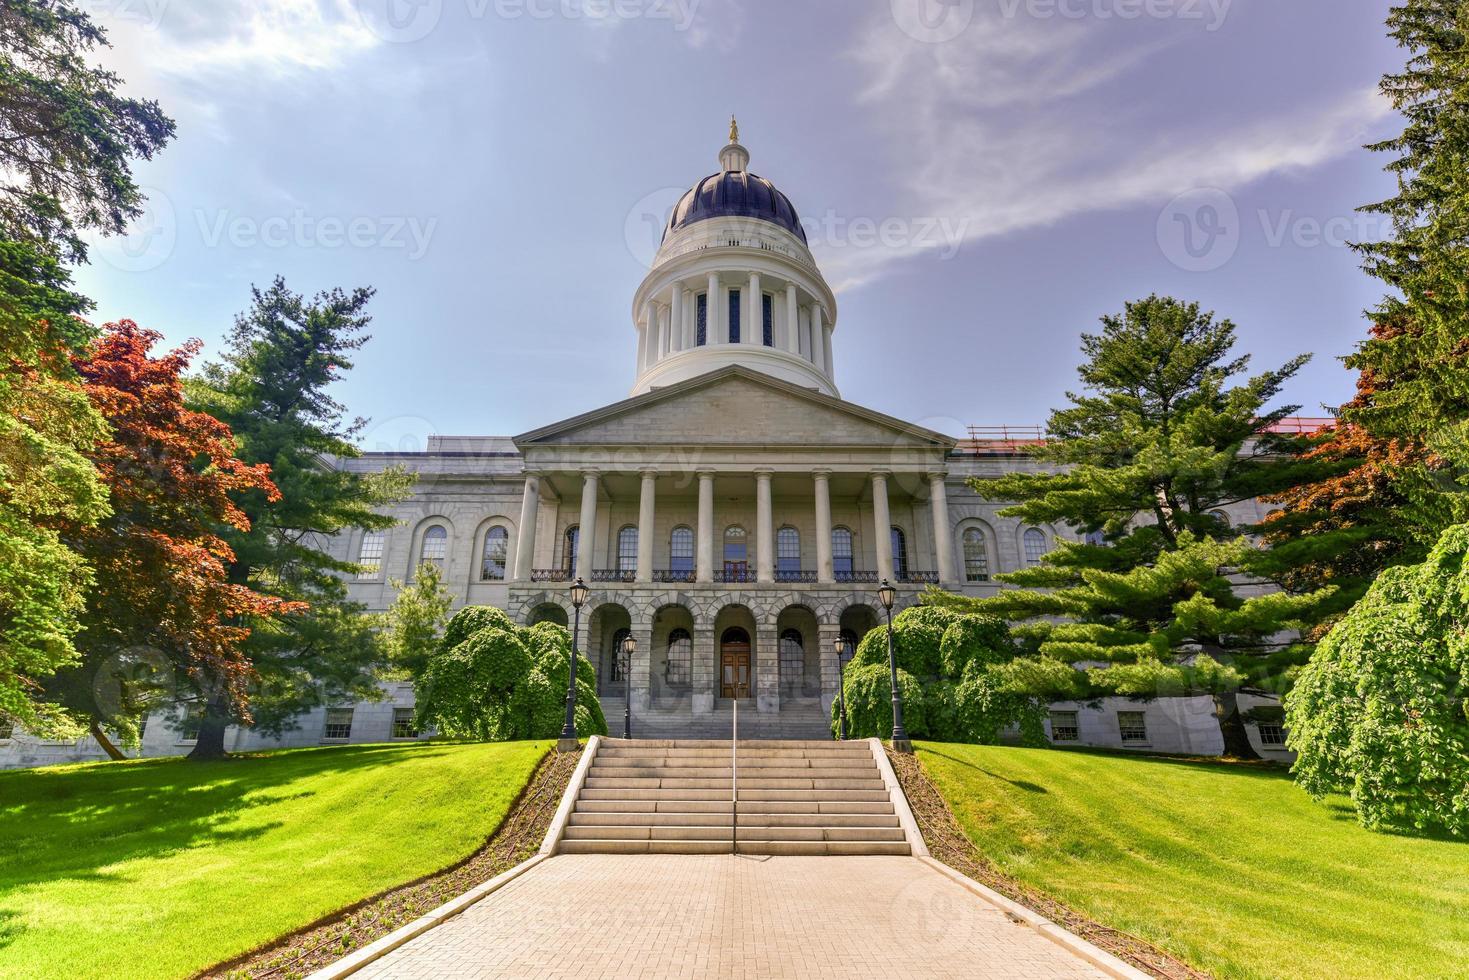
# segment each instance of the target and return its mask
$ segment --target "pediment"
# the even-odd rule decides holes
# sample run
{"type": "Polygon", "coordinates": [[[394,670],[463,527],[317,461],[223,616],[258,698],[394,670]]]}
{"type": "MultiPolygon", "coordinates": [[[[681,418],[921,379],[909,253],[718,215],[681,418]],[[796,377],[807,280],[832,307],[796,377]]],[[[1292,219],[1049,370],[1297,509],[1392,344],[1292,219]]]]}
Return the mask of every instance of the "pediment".
{"type": "Polygon", "coordinates": [[[898,448],[946,451],[955,445],[955,439],[740,366],[732,366],[599,409],[516,437],[514,441],[522,451],[535,446],[600,446],[667,445],[898,448]]]}

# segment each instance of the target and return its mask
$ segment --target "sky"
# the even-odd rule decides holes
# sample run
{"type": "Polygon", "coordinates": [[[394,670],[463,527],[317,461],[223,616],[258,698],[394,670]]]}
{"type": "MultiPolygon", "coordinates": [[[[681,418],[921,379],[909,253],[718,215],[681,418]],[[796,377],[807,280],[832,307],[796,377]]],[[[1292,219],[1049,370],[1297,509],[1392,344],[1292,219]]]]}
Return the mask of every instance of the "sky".
{"type": "Polygon", "coordinates": [[[1284,393],[1307,416],[1350,398],[1354,379],[1338,360],[1360,340],[1383,287],[1364,275],[1348,242],[1385,238],[1383,221],[1356,209],[1393,193],[1385,156],[1362,149],[1401,127],[1376,84],[1404,60],[1383,29],[1387,0],[178,0],[78,0],[109,31],[114,47],[100,57],[126,79],[128,94],[156,99],[178,123],[177,139],[135,172],[151,203],[126,237],[98,240],[76,278],[103,321],[129,317],[178,343],[196,336],[212,358],[251,290],[280,274],[298,292],[373,285],[371,338],[335,394],[368,421],[360,440],[366,450],[422,449],[429,434],[514,435],[627,397],[636,365],[632,294],[648,269],[666,213],[683,191],[713,170],[734,112],[754,170],[792,198],[839,305],[833,342],[837,384],[847,400],[956,436],[968,425],[1040,425],[1075,384],[1080,335],[1128,302],[1157,292],[1193,301],[1238,325],[1239,347],[1263,370],[1305,351],[1315,356],[1284,393]]]}

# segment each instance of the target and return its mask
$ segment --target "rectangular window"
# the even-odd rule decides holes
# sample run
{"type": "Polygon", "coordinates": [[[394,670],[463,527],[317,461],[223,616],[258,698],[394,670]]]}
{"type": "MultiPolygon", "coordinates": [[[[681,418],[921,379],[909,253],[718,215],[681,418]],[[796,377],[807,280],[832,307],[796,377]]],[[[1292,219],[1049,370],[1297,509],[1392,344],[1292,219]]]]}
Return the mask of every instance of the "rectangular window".
{"type": "Polygon", "coordinates": [[[1124,744],[1133,743],[1146,743],[1148,739],[1144,712],[1121,711],[1117,714],[1121,739],[1124,744]]]}
{"type": "Polygon", "coordinates": [[[415,710],[411,708],[395,707],[393,715],[392,737],[400,739],[413,739],[418,737],[419,733],[416,726],[415,717],[415,710]]]}
{"type": "Polygon", "coordinates": [[[762,339],[764,347],[774,347],[773,326],[773,311],[774,297],[769,294],[762,294],[762,339]]]}
{"type": "Polygon", "coordinates": [[[0,741],[7,741],[13,739],[14,730],[13,723],[6,719],[0,719],[0,741]]]}
{"type": "Polygon", "coordinates": [[[1263,746],[1282,747],[1286,745],[1285,731],[1281,722],[1277,721],[1267,721],[1259,723],[1258,728],[1261,743],[1263,746]]]}
{"type": "Polygon", "coordinates": [[[187,742],[197,741],[203,718],[203,708],[199,706],[189,706],[184,708],[181,716],[180,741],[187,742]]]}
{"type": "Polygon", "coordinates": [[[1051,737],[1053,742],[1074,742],[1079,740],[1078,713],[1074,711],[1050,711],[1051,737]]]}
{"type": "Polygon", "coordinates": [[[358,579],[376,579],[381,573],[381,567],[385,544],[386,535],[384,531],[378,530],[369,530],[364,535],[360,547],[358,560],[359,568],[358,579]]]}
{"type": "Polygon", "coordinates": [[[618,551],[617,570],[622,573],[636,573],[638,558],[638,529],[630,526],[622,529],[618,536],[618,551]]]}
{"type": "Polygon", "coordinates": [[[344,740],[350,738],[353,713],[353,708],[328,708],[326,715],[323,738],[331,740],[344,740]]]}
{"type": "Polygon", "coordinates": [[[735,344],[741,342],[740,300],[741,294],[739,289],[728,289],[729,332],[728,343],[735,344]]]}
{"type": "Polygon", "coordinates": [[[855,569],[854,562],[852,533],[846,528],[835,528],[832,534],[832,546],[833,570],[837,576],[851,576],[855,569]]]}
{"type": "Polygon", "coordinates": [[[707,341],[708,294],[698,294],[696,304],[696,335],[695,342],[696,346],[705,346],[707,341]]]}

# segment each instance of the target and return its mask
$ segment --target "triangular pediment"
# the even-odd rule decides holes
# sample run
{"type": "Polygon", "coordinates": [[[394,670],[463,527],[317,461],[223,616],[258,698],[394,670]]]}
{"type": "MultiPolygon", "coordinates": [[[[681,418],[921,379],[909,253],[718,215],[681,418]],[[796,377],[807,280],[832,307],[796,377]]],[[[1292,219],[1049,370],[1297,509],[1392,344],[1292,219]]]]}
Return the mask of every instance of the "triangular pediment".
{"type": "Polygon", "coordinates": [[[516,437],[513,442],[523,451],[534,446],[602,446],[663,445],[848,447],[868,449],[880,447],[946,451],[956,445],[953,438],[800,386],[739,366],[731,366],[580,415],[516,437]]]}

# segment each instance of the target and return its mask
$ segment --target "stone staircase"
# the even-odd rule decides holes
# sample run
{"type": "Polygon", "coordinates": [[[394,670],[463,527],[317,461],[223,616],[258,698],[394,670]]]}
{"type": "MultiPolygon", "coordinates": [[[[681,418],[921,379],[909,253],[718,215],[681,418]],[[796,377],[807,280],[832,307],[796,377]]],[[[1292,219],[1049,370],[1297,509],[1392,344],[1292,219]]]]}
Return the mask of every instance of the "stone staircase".
{"type": "Polygon", "coordinates": [[[560,853],[730,853],[773,855],[910,855],[910,848],[868,741],[740,740],[738,755],[738,806],[732,801],[731,744],[730,740],[604,740],[591,764],[559,844],[560,853]]]}
{"type": "MultiPolygon", "coordinates": [[[[739,711],[740,736],[751,739],[828,740],[832,737],[829,717],[818,700],[783,701],[778,712],[757,712],[752,702],[743,702],[739,711]]],[[[687,704],[674,708],[634,708],[632,722],[634,736],[639,739],[727,739],[732,729],[732,707],[728,701],[720,701],[712,711],[695,714],[687,704]]],[[[604,694],[599,698],[610,732],[620,734],[623,728],[624,699],[614,694],[604,694]]]]}

